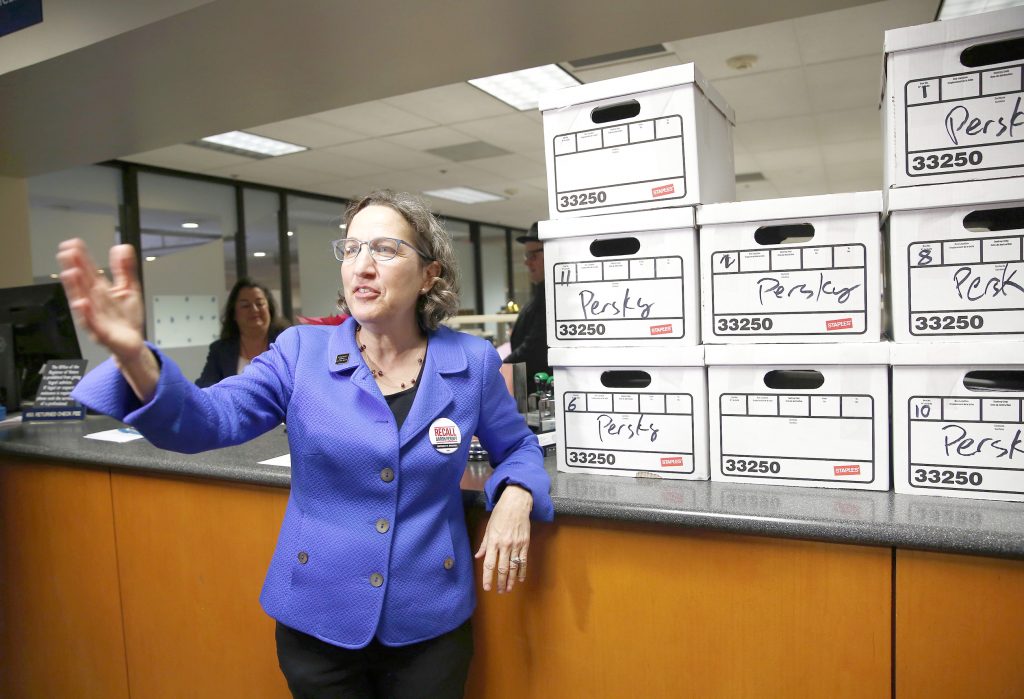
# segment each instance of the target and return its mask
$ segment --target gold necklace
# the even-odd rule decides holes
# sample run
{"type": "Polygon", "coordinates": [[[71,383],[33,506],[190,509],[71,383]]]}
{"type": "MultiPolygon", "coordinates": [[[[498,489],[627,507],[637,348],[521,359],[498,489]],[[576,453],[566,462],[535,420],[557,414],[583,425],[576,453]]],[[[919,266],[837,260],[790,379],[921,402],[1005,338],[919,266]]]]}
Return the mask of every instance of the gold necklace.
{"type": "MultiPolygon", "coordinates": [[[[361,354],[375,379],[382,379],[393,386],[398,385],[402,390],[408,386],[405,382],[396,382],[389,378],[384,378],[384,372],[380,369],[378,364],[372,360],[366,350],[366,345],[359,341],[359,330],[357,329],[356,335],[357,345],[361,354]]],[[[408,380],[409,387],[414,386],[419,375],[419,369],[416,377],[408,380]]],[[[417,365],[422,367],[425,357],[425,353],[417,359],[417,365]]]]}

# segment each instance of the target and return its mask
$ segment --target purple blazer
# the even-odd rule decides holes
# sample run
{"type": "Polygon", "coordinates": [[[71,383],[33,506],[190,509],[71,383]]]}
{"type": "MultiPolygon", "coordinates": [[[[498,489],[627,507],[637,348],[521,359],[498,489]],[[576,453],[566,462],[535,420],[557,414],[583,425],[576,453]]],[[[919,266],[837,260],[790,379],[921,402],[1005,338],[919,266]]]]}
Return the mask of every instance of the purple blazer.
{"type": "Polygon", "coordinates": [[[484,486],[489,511],[507,483],[522,485],[534,495],[533,518],[550,522],[554,515],[541,447],[520,416],[499,372],[500,358],[488,342],[444,327],[430,334],[422,377],[413,405],[400,431],[355,342],[355,321],[336,326],[299,326],[288,329],[242,373],[203,390],[191,383],[171,360],[154,349],[163,365],[155,397],[143,407],[111,361],[102,363],[82,380],[72,395],[88,407],[125,421],[160,448],[189,453],[243,443],[286,421],[291,454],[291,490],[282,526],[260,599],[267,613],[284,624],[338,646],[359,649],[376,637],[386,645],[404,645],[433,638],[459,626],[471,615],[475,605],[474,566],[460,487],[471,437],[476,434],[489,453],[495,470],[484,486]]]}

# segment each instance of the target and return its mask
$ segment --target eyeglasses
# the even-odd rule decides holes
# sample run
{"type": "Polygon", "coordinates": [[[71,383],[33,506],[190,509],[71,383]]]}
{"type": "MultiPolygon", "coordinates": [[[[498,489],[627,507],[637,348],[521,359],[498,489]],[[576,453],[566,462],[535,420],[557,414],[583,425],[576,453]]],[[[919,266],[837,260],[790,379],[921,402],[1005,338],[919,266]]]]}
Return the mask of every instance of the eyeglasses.
{"type": "Polygon", "coordinates": [[[367,241],[362,241],[352,238],[343,238],[332,242],[335,257],[340,262],[349,262],[354,260],[358,255],[363,245],[366,245],[372,258],[377,261],[387,261],[392,259],[399,253],[399,248],[403,245],[407,246],[425,260],[432,262],[432,258],[411,244],[401,239],[386,237],[382,237],[367,241]]]}

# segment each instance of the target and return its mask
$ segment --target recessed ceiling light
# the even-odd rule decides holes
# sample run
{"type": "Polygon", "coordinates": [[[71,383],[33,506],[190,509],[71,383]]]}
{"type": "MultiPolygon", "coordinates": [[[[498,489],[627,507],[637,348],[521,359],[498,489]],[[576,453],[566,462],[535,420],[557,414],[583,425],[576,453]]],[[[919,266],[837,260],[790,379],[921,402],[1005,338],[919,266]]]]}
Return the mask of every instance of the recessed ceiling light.
{"type": "Polygon", "coordinates": [[[146,256],[145,259],[145,261],[150,262],[152,262],[156,260],[157,258],[154,256],[146,256]]]}
{"type": "Polygon", "coordinates": [[[340,230],[344,230],[347,228],[347,224],[346,223],[342,223],[338,225],[338,227],[340,230]]]}
{"type": "Polygon", "coordinates": [[[943,0],[939,11],[938,20],[945,20],[1004,9],[1024,4],[1024,0],[943,0]]]}
{"type": "Polygon", "coordinates": [[[521,111],[537,109],[539,95],[544,93],[580,84],[579,80],[557,65],[550,64],[533,68],[482,78],[468,80],[469,83],[521,111]]]}
{"type": "Polygon", "coordinates": [[[743,71],[751,68],[756,64],[758,57],[752,54],[743,54],[730,57],[726,61],[727,66],[735,70],[743,71]]]}
{"type": "Polygon", "coordinates": [[[286,155],[308,150],[307,147],[240,131],[233,131],[202,138],[195,144],[253,157],[274,157],[286,155]]]}
{"type": "Polygon", "coordinates": [[[52,273],[49,275],[51,279],[58,279],[59,277],[59,275],[55,273],[52,273]]]}
{"type": "Polygon", "coordinates": [[[292,231],[287,231],[287,235],[288,237],[292,237],[294,236],[294,232],[292,231]]]}
{"type": "Polygon", "coordinates": [[[195,222],[186,222],[181,224],[181,227],[187,229],[197,229],[199,226],[199,224],[195,222]]]}
{"type": "Polygon", "coordinates": [[[266,256],[266,252],[253,252],[253,257],[256,257],[261,258],[266,256]]]}
{"type": "Polygon", "coordinates": [[[465,204],[470,204],[499,201],[503,200],[506,198],[491,193],[467,187],[455,187],[432,190],[423,192],[425,195],[457,202],[465,204]]]}

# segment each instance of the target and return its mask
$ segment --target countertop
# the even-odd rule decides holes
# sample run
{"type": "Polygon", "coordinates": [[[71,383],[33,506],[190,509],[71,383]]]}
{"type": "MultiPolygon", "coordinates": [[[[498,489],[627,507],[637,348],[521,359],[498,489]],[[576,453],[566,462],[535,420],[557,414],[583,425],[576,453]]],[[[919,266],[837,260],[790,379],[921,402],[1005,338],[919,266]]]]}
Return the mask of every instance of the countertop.
{"type": "MultiPolygon", "coordinates": [[[[1024,559],[1024,503],[904,495],[894,493],[778,486],[755,486],[726,483],[558,473],[553,455],[544,462],[552,479],[552,493],[556,514],[656,524],[744,534],[1024,559]]],[[[290,467],[262,465],[257,462],[288,454],[289,448],[283,426],[245,444],[194,455],[178,454],[156,448],[143,439],[121,444],[87,439],[83,435],[124,426],[112,418],[91,415],[83,421],[0,424],[0,455],[110,467],[176,476],[208,478],[286,488],[290,485],[290,467]]],[[[484,506],[483,484],[491,470],[487,462],[469,462],[462,484],[468,506],[484,506]]]]}

